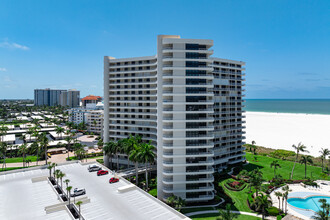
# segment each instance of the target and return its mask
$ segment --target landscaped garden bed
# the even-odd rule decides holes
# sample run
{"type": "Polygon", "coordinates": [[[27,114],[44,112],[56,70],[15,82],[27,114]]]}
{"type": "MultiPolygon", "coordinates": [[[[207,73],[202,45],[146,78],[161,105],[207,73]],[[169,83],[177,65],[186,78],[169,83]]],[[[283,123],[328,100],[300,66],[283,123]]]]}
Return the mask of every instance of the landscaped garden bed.
{"type": "Polygon", "coordinates": [[[245,188],[247,184],[242,180],[236,180],[230,179],[228,180],[224,183],[224,185],[225,187],[230,190],[235,191],[241,191],[245,188]]]}

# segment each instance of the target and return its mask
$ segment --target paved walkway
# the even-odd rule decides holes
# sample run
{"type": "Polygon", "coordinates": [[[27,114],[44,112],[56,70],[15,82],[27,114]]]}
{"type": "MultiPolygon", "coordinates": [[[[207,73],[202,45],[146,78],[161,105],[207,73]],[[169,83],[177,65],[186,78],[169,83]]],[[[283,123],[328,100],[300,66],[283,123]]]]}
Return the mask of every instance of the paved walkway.
{"type": "MultiPolygon", "coordinates": [[[[66,154],[62,154],[52,155],[50,159],[48,159],[48,162],[57,163],[57,164],[66,162],[67,154],[66,152],[66,154]]],[[[6,163],[7,168],[18,167],[22,167],[23,165],[23,163],[21,162],[19,163],[6,163]]],[[[45,160],[41,160],[43,161],[38,161],[38,165],[45,165],[45,160]]],[[[31,162],[30,161],[29,166],[37,166],[37,162],[31,162]]],[[[92,162],[96,161],[97,158],[93,158],[91,159],[87,159],[87,162],[92,162]]],[[[70,152],[69,155],[70,157],[75,156],[74,153],[70,152]]],[[[0,164],[0,169],[2,169],[2,164],[0,164]]],[[[84,161],[85,162],[86,162],[85,158],[84,161]]]]}
{"type": "MultiPolygon", "coordinates": [[[[216,213],[220,213],[219,212],[218,210],[208,210],[204,211],[200,211],[188,213],[184,214],[189,217],[192,216],[204,214],[216,213]]],[[[236,211],[231,211],[232,213],[236,213],[242,215],[246,215],[253,216],[257,217],[262,218],[262,215],[261,214],[257,214],[248,212],[236,211]]],[[[269,216],[267,217],[266,218],[266,219],[275,220],[276,218],[277,217],[269,216]]]]}

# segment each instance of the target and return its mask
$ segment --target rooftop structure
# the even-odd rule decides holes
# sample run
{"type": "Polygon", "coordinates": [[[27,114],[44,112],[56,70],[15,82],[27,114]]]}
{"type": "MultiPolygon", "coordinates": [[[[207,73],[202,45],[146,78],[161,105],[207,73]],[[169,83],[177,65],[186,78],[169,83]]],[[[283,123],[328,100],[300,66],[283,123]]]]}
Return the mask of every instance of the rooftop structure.
{"type": "Polygon", "coordinates": [[[96,104],[102,100],[102,97],[99,96],[89,95],[81,99],[82,103],[82,107],[86,107],[87,104],[96,104]]]}
{"type": "MultiPolygon", "coordinates": [[[[211,57],[213,41],[202,39],[182,39],[176,35],[159,35],[157,42],[157,55],[151,56],[116,59],[112,57],[104,57],[104,143],[112,139],[118,140],[133,135],[141,135],[143,141],[150,141],[157,149],[157,176],[158,198],[164,200],[174,194],[190,202],[208,201],[214,199],[213,173],[219,171],[244,160],[244,131],[243,100],[244,62],[211,57]]],[[[106,165],[110,161],[106,155],[104,159],[106,165]]]]}
{"type": "MultiPolygon", "coordinates": [[[[66,174],[66,178],[70,179],[70,186],[86,189],[86,195],[77,197],[76,200],[85,198],[81,208],[82,217],[86,220],[92,219],[96,220],[113,219],[124,219],[147,220],[151,219],[164,220],[178,220],[183,219],[188,220],[189,218],[178,212],[122,178],[117,183],[109,184],[109,178],[113,177],[113,174],[102,176],[97,176],[95,172],[87,172],[87,166],[80,163],[69,163],[71,164],[60,165],[56,167],[66,174]]],[[[1,200],[0,213],[0,219],[10,219],[14,220],[25,219],[33,219],[37,220],[52,219],[72,219],[64,204],[59,198],[55,190],[46,177],[49,176],[49,171],[44,167],[36,167],[23,170],[4,172],[0,173],[0,195],[7,200],[1,200]],[[59,208],[51,212],[49,211],[54,204],[65,208],[59,208]]]]}

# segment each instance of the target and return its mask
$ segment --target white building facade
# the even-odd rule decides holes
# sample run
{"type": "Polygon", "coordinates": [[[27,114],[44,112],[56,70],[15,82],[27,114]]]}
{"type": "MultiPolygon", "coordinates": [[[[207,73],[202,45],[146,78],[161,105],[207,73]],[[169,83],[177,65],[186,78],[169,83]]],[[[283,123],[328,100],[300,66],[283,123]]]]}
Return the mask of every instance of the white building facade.
{"type": "MultiPolygon", "coordinates": [[[[245,160],[243,148],[244,133],[242,129],[244,128],[243,103],[244,62],[211,57],[213,41],[200,39],[183,39],[175,35],[159,35],[157,43],[157,56],[117,59],[110,57],[104,57],[104,142],[125,138],[130,135],[141,135],[143,140],[147,141],[151,140],[153,145],[157,147],[157,178],[158,198],[163,200],[174,194],[190,202],[206,201],[214,199],[213,173],[245,160]]],[[[109,162],[109,158],[105,157],[105,163],[109,162]]]]}

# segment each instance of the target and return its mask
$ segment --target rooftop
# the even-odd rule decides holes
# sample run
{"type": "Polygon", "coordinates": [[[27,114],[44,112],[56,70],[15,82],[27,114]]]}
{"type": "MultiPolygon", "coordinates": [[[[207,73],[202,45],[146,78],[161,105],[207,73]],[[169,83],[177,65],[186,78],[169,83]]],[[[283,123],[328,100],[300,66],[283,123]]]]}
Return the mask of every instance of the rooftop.
{"type": "Polygon", "coordinates": [[[101,99],[101,97],[99,96],[89,95],[87,96],[83,98],[82,97],[82,101],[89,100],[96,100],[94,101],[101,99]]]}
{"type": "MultiPolygon", "coordinates": [[[[56,166],[56,167],[66,174],[66,178],[70,179],[69,185],[75,188],[86,188],[86,195],[79,197],[86,197],[91,201],[88,200],[81,205],[81,211],[82,215],[86,220],[91,219],[99,220],[108,219],[130,219],[140,220],[154,219],[161,220],[190,219],[163,203],[121,177],[119,182],[112,184],[108,183],[109,178],[113,177],[112,173],[102,176],[97,176],[95,172],[87,172],[88,165],[77,162],[56,166]]],[[[60,210],[46,215],[45,207],[61,203],[51,185],[46,179],[49,173],[45,166],[43,167],[36,167],[23,170],[4,172],[0,174],[0,196],[7,199],[0,201],[0,219],[71,219],[67,210],[60,210]]]]}

